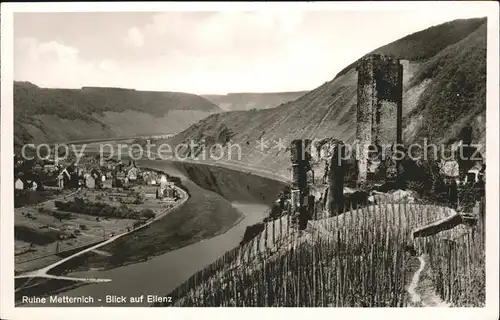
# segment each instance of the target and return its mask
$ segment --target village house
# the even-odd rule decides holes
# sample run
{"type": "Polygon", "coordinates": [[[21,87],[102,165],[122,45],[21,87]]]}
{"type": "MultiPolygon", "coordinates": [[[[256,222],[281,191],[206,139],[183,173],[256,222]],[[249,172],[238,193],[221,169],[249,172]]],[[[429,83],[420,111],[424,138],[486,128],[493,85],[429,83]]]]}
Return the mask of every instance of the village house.
{"type": "Polygon", "coordinates": [[[43,166],[39,163],[37,163],[39,162],[35,163],[33,167],[33,171],[41,171],[43,170],[43,166]]]}
{"type": "Polygon", "coordinates": [[[44,168],[44,172],[49,173],[55,172],[57,170],[57,166],[53,164],[45,164],[43,170],[44,168]]]}
{"type": "Polygon", "coordinates": [[[167,187],[166,186],[168,182],[168,180],[166,176],[167,175],[162,174],[164,175],[161,175],[160,181],[160,185],[163,187],[167,187]]]}
{"type": "Polygon", "coordinates": [[[175,196],[176,191],[172,186],[168,186],[165,190],[163,194],[164,196],[165,197],[170,198],[174,198],[175,196]]]}
{"type": "Polygon", "coordinates": [[[107,171],[109,172],[106,172],[106,180],[112,179],[113,177],[113,175],[111,171],[107,171]]]}
{"type": "Polygon", "coordinates": [[[160,192],[162,195],[162,197],[165,190],[166,190],[168,181],[165,175],[162,175],[159,182],[160,184],[160,192]]]}
{"type": "Polygon", "coordinates": [[[122,171],[117,171],[115,174],[116,179],[120,180],[124,180],[126,177],[125,173],[122,171]]]}
{"type": "Polygon", "coordinates": [[[113,187],[113,181],[111,179],[107,179],[102,182],[102,188],[112,189],[111,188],[113,187]]]}
{"type": "Polygon", "coordinates": [[[96,188],[95,187],[95,179],[92,175],[88,174],[85,177],[85,186],[90,189],[96,188]]]}
{"type": "Polygon", "coordinates": [[[101,180],[101,176],[102,176],[101,172],[96,168],[93,168],[90,172],[90,173],[92,176],[96,181],[101,180]]]}
{"type": "Polygon", "coordinates": [[[458,162],[454,160],[449,160],[451,161],[442,161],[441,166],[441,170],[440,170],[444,177],[447,182],[455,181],[457,184],[459,181],[459,166],[458,162]]]}
{"type": "Polygon", "coordinates": [[[154,199],[158,199],[159,196],[158,191],[156,188],[155,192],[153,192],[150,190],[146,190],[144,194],[145,199],[150,199],[150,200],[154,199]]]}
{"type": "Polygon", "coordinates": [[[23,190],[24,188],[24,183],[22,179],[21,178],[17,178],[15,182],[15,189],[18,190],[23,190]]]}
{"type": "Polygon", "coordinates": [[[57,185],[59,189],[63,189],[64,187],[64,182],[65,178],[64,180],[63,174],[59,174],[57,177],[57,185]]]}
{"type": "Polygon", "coordinates": [[[482,169],[483,169],[481,164],[475,164],[474,167],[469,170],[468,171],[466,175],[464,180],[464,184],[472,183],[476,183],[483,179],[484,177],[484,173],[482,169]]]}
{"type": "MultiPolygon", "coordinates": [[[[34,181],[30,179],[23,181],[21,179],[23,189],[25,190],[36,191],[38,188],[38,184],[34,181]]],[[[21,187],[21,184],[16,181],[16,189],[19,187],[21,187]]],[[[18,180],[20,180],[19,178],[18,180]]],[[[19,190],[21,190],[20,188],[19,190]]]]}
{"type": "Polygon", "coordinates": [[[64,186],[68,185],[68,183],[71,179],[71,177],[67,169],[68,168],[64,168],[59,174],[57,177],[58,181],[58,187],[62,189],[64,186]]]}
{"type": "Polygon", "coordinates": [[[133,167],[128,170],[127,176],[129,180],[129,181],[133,181],[137,180],[138,171],[136,167],[133,167]]]}

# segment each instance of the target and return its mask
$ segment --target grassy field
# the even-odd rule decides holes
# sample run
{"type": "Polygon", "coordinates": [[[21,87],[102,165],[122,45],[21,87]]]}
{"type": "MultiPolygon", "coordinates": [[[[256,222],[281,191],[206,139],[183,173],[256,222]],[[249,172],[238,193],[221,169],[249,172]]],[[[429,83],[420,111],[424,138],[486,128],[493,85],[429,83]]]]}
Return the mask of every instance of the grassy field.
{"type": "MultiPolygon", "coordinates": [[[[15,209],[15,259],[17,272],[37,269],[60,259],[55,253],[68,250],[99,241],[112,235],[124,232],[133,227],[137,220],[128,218],[112,218],[100,217],[74,212],[62,212],[55,205],[55,201],[51,200],[37,205],[15,209]]],[[[78,197],[94,201],[99,201],[113,207],[120,207],[127,195],[116,190],[88,190],[84,189],[74,194],[67,195],[57,200],[63,202],[69,202],[78,197]]],[[[127,204],[130,210],[141,211],[150,208],[156,215],[172,205],[163,202],[159,203],[155,200],[146,200],[141,204],[127,204]]],[[[143,188],[138,185],[138,189],[143,188]]]]}

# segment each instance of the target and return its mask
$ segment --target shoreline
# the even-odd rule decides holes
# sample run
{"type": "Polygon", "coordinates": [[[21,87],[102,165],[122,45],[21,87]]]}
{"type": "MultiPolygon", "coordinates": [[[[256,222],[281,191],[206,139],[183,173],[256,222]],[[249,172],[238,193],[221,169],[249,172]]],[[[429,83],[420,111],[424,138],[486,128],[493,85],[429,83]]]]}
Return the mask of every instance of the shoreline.
{"type": "MultiPolygon", "coordinates": [[[[154,258],[173,251],[178,250],[202,241],[211,239],[225,234],[242,223],[249,215],[232,204],[240,203],[243,204],[254,204],[251,202],[244,202],[240,201],[238,202],[232,202],[231,206],[241,214],[240,217],[229,226],[221,229],[222,230],[216,232],[208,238],[204,238],[194,242],[185,244],[171,249],[155,251],[144,258],[131,261],[125,261],[117,265],[112,266],[94,267],[87,265],[84,270],[78,270],[60,273],[62,275],[71,275],[72,273],[76,273],[94,271],[104,271],[116,269],[130,265],[146,262],[154,258]]],[[[184,201],[173,208],[170,208],[167,213],[162,214],[160,219],[151,222],[156,222],[164,218],[168,214],[177,210],[191,198],[190,190],[181,182],[179,184],[174,185],[185,192],[186,196],[184,201]]],[[[63,288],[56,288],[44,293],[43,296],[48,296],[61,293],[75,289],[89,283],[82,283],[74,282],[63,288]]],[[[152,166],[150,165],[142,167],[146,170],[156,171],[160,173],[167,174],[164,170],[157,168],[162,165],[159,163],[152,166]]],[[[46,284],[54,280],[48,278],[46,284]]],[[[129,234],[123,235],[124,240],[129,234]]],[[[236,170],[231,168],[224,167],[229,170],[236,170]]],[[[175,175],[169,174],[169,176],[181,177],[175,175]]],[[[257,176],[261,176],[252,173],[248,173],[257,176]]]]}
{"type": "MultiPolygon", "coordinates": [[[[193,243],[178,247],[174,249],[165,251],[158,251],[144,259],[133,261],[125,262],[119,265],[114,266],[110,267],[106,267],[98,268],[93,270],[87,269],[88,270],[77,271],[77,272],[100,271],[106,271],[116,269],[130,265],[142,263],[146,262],[154,258],[173,251],[182,249],[183,248],[197,243],[202,241],[207,240],[223,235],[227,233],[240,224],[249,216],[242,211],[238,209],[242,214],[242,216],[228,228],[225,230],[216,234],[209,238],[203,239],[193,243]]],[[[60,294],[83,286],[91,284],[92,283],[78,282],[75,281],[68,285],[62,288],[56,288],[42,295],[46,297],[48,296],[60,294]]],[[[16,302],[16,306],[30,305],[28,304],[18,303],[16,302]]],[[[57,280],[55,279],[47,279],[47,283],[57,280]]],[[[72,271],[68,273],[62,273],[66,275],[71,275],[72,271]]]]}

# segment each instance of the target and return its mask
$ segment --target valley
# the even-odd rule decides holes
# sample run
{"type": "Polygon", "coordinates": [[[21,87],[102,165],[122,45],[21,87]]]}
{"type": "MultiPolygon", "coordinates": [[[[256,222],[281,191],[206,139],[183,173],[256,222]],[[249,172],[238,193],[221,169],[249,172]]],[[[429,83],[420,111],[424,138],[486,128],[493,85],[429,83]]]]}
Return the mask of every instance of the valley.
{"type": "Polygon", "coordinates": [[[310,91],[263,93],[232,93],[225,95],[198,95],[174,92],[157,92],[115,88],[50,89],[23,82],[15,82],[15,145],[64,141],[88,147],[81,164],[68,159],[61,163],[16,162],[16,199],[30,202],[16,209],[16,303],[23,302],[23,296],[57,296],[56,304],[28,303],[23,306],[63,306],[63,297],[92,297],[96,299],[71,306],[278,307],[346,307],[485,306],[485,269],[486,57],[486,18],[458,19],[425,29],[368,52],[322,85],[310,91]],[[481,159],[414,158],[405,148],[402,159],[395,159],[396,148],[425,141],[444,146],[456,155],[473,142],[482,155],[481,159]],[[118,144],[143,146],[147,140],[174,147],[177,158],[166,160],[156,147],[150,154],[134,159],[135,152],[119,158],[114,151],[118,144]],[[373,159],[361,152],[342,158],[343,149],[361,139],[378,148],[378,138],[386,139],[393,149],[379,151],[373,159]],[[29,195],[41,195],[39,173],[48,168],[57,168],[49,175],[60,184],[46,189],[59,190],[43,201],[29,195]],[[132,297],[140,295],[157,297],[136,302],[116,300],[107,297],[132,297]],[[198,160],[215,146],[223,157],[198,160]],[[44,230],[49,227],[73,235],[68,239],[44,230]],[[42,233],[43,241],[36,243],[25,236],[42,233]],[[65,201],[54,200],[58,191],[65,201]],[[108,233],[100,235],[104,224],[108,233]],[[104,143],[111,147],[102,153],[104,143]]]}

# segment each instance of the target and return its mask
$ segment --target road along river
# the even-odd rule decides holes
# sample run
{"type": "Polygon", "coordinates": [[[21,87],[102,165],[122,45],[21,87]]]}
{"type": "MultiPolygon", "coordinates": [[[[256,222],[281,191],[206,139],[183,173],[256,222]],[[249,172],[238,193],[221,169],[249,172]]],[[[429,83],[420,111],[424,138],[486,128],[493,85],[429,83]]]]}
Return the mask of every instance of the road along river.
{"type": "MultiPolygon", "coordinates": [[[[21,305],[24,306],[75,306],[79,307],[86,306],[150,306],[154,301],[147,299],[148,295],[162,297],[170,292],[185,281],[193,274],[205,267],[228,251],[237,246],[242,239],[246,227],[262,221],[270,206],[260,203],[246,203],[239,201],[232,202],[232,206],[244,213],[244,218],[225,233],[152,258],[146,261],[107,270],[68,273],[68,277],[112,279],[110,282],[97,283],[85,285],[56,295],[62,297],[79,297],[84,296],[93,298],[93,303],[71,304],[56,304],[52,303],[21,305]],[[131,303],[129,298],[143,296],[142,302],[131,303]],[[123,295],[127,301],[123,303],[118,302],[123,295]]],[[[166,173],[180,176],[184,179],[189,179],[181,170],[162,161],[144,161],[141,165],[165,171],[166,173]]]]}

